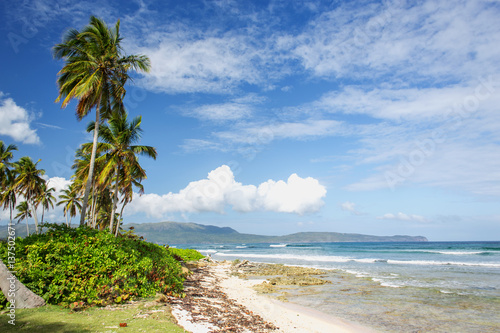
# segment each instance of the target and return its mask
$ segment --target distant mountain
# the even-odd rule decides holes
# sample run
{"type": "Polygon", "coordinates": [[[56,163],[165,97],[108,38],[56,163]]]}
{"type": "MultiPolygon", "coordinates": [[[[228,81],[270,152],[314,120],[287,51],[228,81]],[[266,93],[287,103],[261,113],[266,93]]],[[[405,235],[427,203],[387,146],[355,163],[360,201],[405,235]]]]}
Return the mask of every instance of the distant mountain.
{"type": "Polygon", "coordinates": [[[422,236],[408,236],[404,235],[388,236],[377,236],[358,234],[339,233],[331,232],[304,232],[281,236],[268,236],[240,233],[233,229],[228,227],[220,227],[190,223],[168,222],[154,223],[124,224],[124,230],[133,227],[135,232],[149,241],[162,244],[203,244],[226,243],[302,243],[325,242],[424,242],[428,240],[422,236]]]}
{"type": "MultiPolygon", "coordinates": [[[[229,227],[221,227],[191,223],[167,222],[161,222],[157,223],[135,223],[122,225],[126,231],[132,226],[136,234],[142,236],[150,242],[161,244],[212,244],[235,243],[303,243],[326,242],[427,242],[426,238],[422,236],[408,236],[404,235],[388,236],[378,236],[358,234],[327,232],[303,232],[280,236],[269,236],[240,233],[229,227]]],[[[17,224],[16,226],[16,237],[26,237],[26,225],[17,224]]],[[[0,239],[7,239],[7,224],[0,226],[0,239]]],[[[30,225],[30,233],[35,233],[34,225],[30,225]]]]}

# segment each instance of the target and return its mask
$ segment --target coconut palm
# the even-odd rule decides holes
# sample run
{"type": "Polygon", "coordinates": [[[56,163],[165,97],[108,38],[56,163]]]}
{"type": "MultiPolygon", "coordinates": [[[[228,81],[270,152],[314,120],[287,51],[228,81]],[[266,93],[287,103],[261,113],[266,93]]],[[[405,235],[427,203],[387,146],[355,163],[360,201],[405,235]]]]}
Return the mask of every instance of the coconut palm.
{"type": "Polygon", "coordinates": [[[8,146],[5,146],[4,142],[0,140],[0,182],[2,186],[2,191],[3,189],[3,181],[6,176],[7,171],[12,165],[13,164],[9,161],[14,157],[12,151],[17,150],[17,146],[16,146],[12,144],[8,146]]]}
{"type": "Polygon", "coordinates": [[[13,212],[15,208],[16,204],[17,196],[17,192],[15,186],[15,181],[16,175],[15,170],[6,169],[6,170],[2,184],[2,191],[0,194],[0,202],[4,209],[10,209],[10,224],[12,224],[13,216],[13,212]]]}
{"type": "Polygon", "coordinates": [[[119,32],[120,20],[115,24],[114,28],[109,28],[104,21],[91,15],[89,25],[83,28],[81,32],[75,29],[70,29],[63,39],[62,43],[56,45],[53,49],[54,58],[65,60],[65,64],[58,75],[59,96],[56,101],[62,100],[62,107],[66,107],[72,99],[77,99],[76,115],[79,121],[86,116],[94,107],[96,111],[96,119],[94,123],[94,137],[89,172],[85,188],[80,225],[84,224],[88,201],[93,175],[98,133],[102,113],[105,119],[107,113],[112,109],[112,105],[121,104],[125,93],[124,86],[129,77],[127,73],[130,69],[148,72],[150,67],[150,60],[145,55],[133,55],[125,56],[120,44],[122,40],[119,32]]]}
{"type": "Polygon", "coordinates": [[[54,206],[55,198],[53,194],[55,192],[55,188],[52,187],[48,188],[47,186],[47,182],[45,182],[41,184],[41,186],[40,193],[37,199],[37,206],[41,204],[42,210],[42,214],[41,223],[43,224],[44,220],[44,216],[45,210],[47,210],[50,208],[54,209],[54,206]]]}
{"type": "Polygon", "coordinates": [[[77,210],[81,211],[82,206],[81,204],[81,200],[74,182],[68,188],[63,190],[63,194],[59,195],[59,199],[61,199],[57,204],[57,206],[64,205],[64,214],[66,218],[66,223],[69,228],[71,225],[71,221],[72,217],[76,216],[77,210]],[[69,221],[67,220],[69,215],[69,221]]]}
{"type": "Polygon", "coordinates": [[[32,217],[29,206],[27,201],[23,201],[17,206],[16,207],[16,211],[17,209],[18,213],[15,217],[18,221],[18,223],[25,219],[26,220],[27,232],[27,236],[30,236],[29,229],[28,219],[32,217]]]}
{"type": "Polygon", "coordinates": [[[35,221],[35,229],[38,234],[38,221],[36,212],[37,204],[37,200],[42,190],[43,185],[45,184],[45,180],[41,178],[46,172],[42,169],[38,169],[37,166],[40,160],[35,163],[34,164],[30,157],[24,156],[18,162],[14,163],[17,176],[15,180],[15,188],[19,193],[23,195],[27,203],[29,209],[30,209],[35,221]]]}
{"type": "MultiPolygon", "coordinates": [[[[121,180],[127,179],[127,173],[131,175],[135,172],[135,177],[128,176],[128,178],[141,179],[146,178],[146,173],[140,166],[137,155],[143,155],[156,159],[157,153],[154,147],[142,145],[133,145],[141,139],[142,130],[140,126],[142,120],[141,116],[135,117],[129,124],[126,111],[121,113],[114,113],[109,120],[109,125],[104,124],[100,129],[99,136],[103,142],[99,142],[98,151],[105,154],[106,162],[99,177],[99,182],[111,184],[114,180],[114,186],[112,208],[110,216],[110,232],[113,233],[115,215],[120,187],[121,180]],[[143,176],[138,177],[139,174],[143,176]]],[[[92,121],[88,126],[87,131],[92,131],[94,127],[92,121]]]]}

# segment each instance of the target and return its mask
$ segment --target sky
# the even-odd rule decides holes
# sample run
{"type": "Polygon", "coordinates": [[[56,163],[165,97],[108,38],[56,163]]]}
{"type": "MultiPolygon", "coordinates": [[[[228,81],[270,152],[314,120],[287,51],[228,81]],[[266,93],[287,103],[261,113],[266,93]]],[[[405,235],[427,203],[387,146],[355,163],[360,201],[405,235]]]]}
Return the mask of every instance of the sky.
{"type": "MultiPolygon", "coordinates": [[[[212,0],[156,1],[152,0],[98,1],[1,0],[0,21],[0,141],[19,146],[14,159],[27,155],[39,163],[51,185],[59,191],[70,183],[75,150],[83,143],[91,141],[91,134],[84,132],[88,123],[96,118],[94,111],[80,122],[76,119],[74,102],[63,109],[55,101],[58,95],[56,78],[64,63],[53,58],[52,49],[70,28],[82,29],[94,14],[112,25],[119,19],[125,54],[146,54],[153,64],[149,74],[132,73],[133,81],[127,84],[125,103],[130,117],[142,115],[142,144],[157,147],[157,160],[141,157],[140,161],[147,173],[142,197],[137,194],[124,211],[124,223],[172,221],[228,226],[244,233],[279,235],[308,231],[323,231],[385,235],[422,235],[433,241],[500,240],[500,0],[367,1],[252,1],[212,0]]],[[[48,221],[65,221],[60,207],[45,214],[48,221]]],[[[2,211],[0,224],[8,223],[8,212],[2,211]]]]}

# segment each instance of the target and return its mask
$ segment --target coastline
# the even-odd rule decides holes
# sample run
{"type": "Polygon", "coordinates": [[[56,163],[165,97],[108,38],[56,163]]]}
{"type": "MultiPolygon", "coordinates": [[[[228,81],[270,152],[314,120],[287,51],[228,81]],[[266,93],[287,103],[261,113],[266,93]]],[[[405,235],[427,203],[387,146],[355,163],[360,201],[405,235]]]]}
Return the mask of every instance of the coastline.
{"type": "Polygon", "coordinates": [[[172,313],[180,326],[193,333],[224,332],[245,332],[316,333],[332,332],[345,333],[372,333],[377,331],[368,327],[331,316],[321,312],[295,304],[282,302],[265,295],[257,293],[253,286],[264,281],[256,279],[244,279],[231,275],[231,264],[227,262],[221,263],[212,263],[193,268],[193,273],[186,289],[186,298],[173,301],[172,308],[172,313]]]}

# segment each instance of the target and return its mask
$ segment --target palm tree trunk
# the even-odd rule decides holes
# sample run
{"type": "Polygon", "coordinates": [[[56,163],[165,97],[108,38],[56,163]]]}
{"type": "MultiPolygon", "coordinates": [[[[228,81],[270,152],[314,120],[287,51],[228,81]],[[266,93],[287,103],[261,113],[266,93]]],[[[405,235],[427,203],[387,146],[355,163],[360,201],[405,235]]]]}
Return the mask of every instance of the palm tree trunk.
{"type": "Polygon", "coordinates": [[[29,230],[28,218],[26,218],[27,232],[27,236],[29,236],[30,235],[29,230]]]}
{"type": "Polygon", "coordinates": [[[111,216],[110,221],[110,233],[112,233],[112,235],[114,231],[113,229],[114,217],[116,209],[118,196],[119,182],[119,166],[116,166],[116,169],[115,174],[116,180],[115,191],[113,199],[111,216]]]}
{"type": "Polygon", "coordinates": [[[82,206],[81,217],[80,222],[80,226],[83,226],[85,224],[85,220],[87,208],[88,199],[92,182],[93,176],[93,172],[95,163],[95,159],[97,148],[98,133],[99,129],[100,117],[100,107],[101,97],[99,97],[98,102],[96,108],[96,118],[94,130],[94,134],[92,150],[88,176],[85,188],[84,196],[82,206]]]}
{"type": "Polygon", "coordinates": [[[39,234],[38,224],[38,220],[37,216],[36,209],[34,202],[33,202],[31,206],[31,208],[33,215],[35,223],[35,228],[36,234],[39,234]]]}
{"type": "Polygon", "coordinates": [[[96,229],[97,221],[97,216],[96,212],[97,208],[97,196],[94,195],[93,197],[92,206],[92,228],[95,229],[96,229]]]}
{"type": "MultiPolygon", "coordinates": [[[[120,221],[123,213],[123,211],[126,205],[126,201],[124,201],[124,203],[121,209],[119,217],[120,219],[120,221]]],[[[116,238],[118,234],[119,224],[118,222],[115,234],[115,236],[116,238]]]]}

